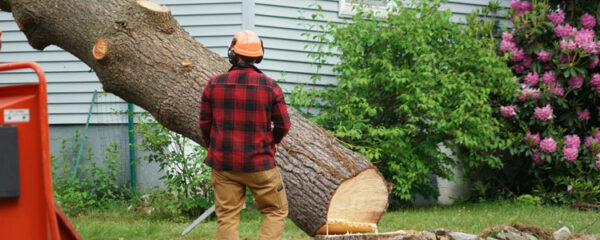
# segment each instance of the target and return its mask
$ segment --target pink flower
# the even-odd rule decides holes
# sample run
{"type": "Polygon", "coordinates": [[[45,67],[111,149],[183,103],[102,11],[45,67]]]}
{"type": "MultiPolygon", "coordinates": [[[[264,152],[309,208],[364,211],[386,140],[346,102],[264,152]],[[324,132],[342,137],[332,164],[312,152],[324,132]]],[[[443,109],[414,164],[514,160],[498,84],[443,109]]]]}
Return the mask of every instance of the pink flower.
{"type": "Polygon", "coordinates": [[[521,93],[521,95],[520,100],[523,101],[530,99],[538,99],[539,97],[540,91],[539,89],[531,88],[524,88],[521,93]]]}
{"type": "Polygon", "coordinates": [[[549,72],[544,73],[542,80],[546,85],[550,85],[556,83],[557,77],[558,76],[554,75],[552,71],[547,71],[549,72]]]}
{"type": "Polygon", "coordinates": [[[560,25],[565,20],[565,16],[564,12],[560,9],[556,12],[552,12],[549,16],[548,14],[548,19],[555,25],[560,25]]]}
{"type": "Polygon", "coordinates": [[[552,113],[553,115],[553,111],[549,103],[545,107],[539,108],[541,107],[536,107],[534,110],[534,114],[538,120],[543,121],[552,120],[553,118],[552,113]]]}
{"type": "Polygon", "coordinates": [[[571,148],[563,147],[562,152],[563,150],[563,157],[569,162],[574,162],[578,155],[578,149],[576,148],[571,148]]]}
{"type": "Polygon", "coordinates": [[[529,68],[531,65],[533,60],[531,56],[529,55],[525,55],[522,61],[523,61],[523,65],[525,68],[529,68]]]}
{"type": "Polygon", "coordinates": [[[544,138],[544,139],[540,141],[540,148],[543,152],[548,153],[553,153],[556,149],[556,144],[555,140],[549,137],[548,138],[544,138]]]}
{"type": "Polygon", "coordinates": [[[539,79],[539,74],[536,72],[529,72],[525,78],[525,83],[526,83],[531,86],[535,86],[538,83],[539,79]]]}
{"type": "Polygon", "coordinates": [[[587,54],[598,54],[598,48],[595,42],[591,41],[592,42],[587,42],[581,45],[580,48],[582,48],[585,52],[587,54]]]}
{"type": "Polygon", "coordinates": [[[527,131],[525,136],[525,140],[528,145],[533,146],[538,145],[540,141],[540,135],[539,133],[533,134],[529,131],[527,131]]]}
{"type": "Polygon", "coordinates": [[[520,11],[524,12],[529,11],[533,10],[532,9],[532,3],[527,1],[522,1],[520,5],[520,11]]]}
{"type": "Polygon", "coordinates": [[[549,52],[547,52],[542,49],[541,49],[537,55],[538,55],[538,59],[543,62],[547,62],[550,58],[551,57],[551,53],[549,52]]]}
{"type": "Polygon", "coordinates": [[[559,58],[560,62],[562,63],[566,63],[571,61],[573,59],[566,55],[561,55],[559,58]]]}
{"type": "Polygon", "coordinates": [[[509,118],[515,116],[516,114],[515,109],[518,107],[515,105],[511,105],[509,106],[501,106],[500,109],[501,115],[506,118],[509,118]]]}
{"type": "Polygon", "coordinates": [[[594,48],[596,44],[594,41],[594,37],[595,35],[593,30],[586,29],[582,29],[578,31],[577,32],[575,36],[575,42],[578,47],[583,48],[583,46],[589,43],[593,43],[594,48]]]}
{"type": "Polygon", "coordinates": [[[555,85],[554,88],[550,88],[550,86],[548,86],[548,91],[549,89],[551,94],[552,93],[562,97],[564,94],[565,96],[565,89],[560,86],[560,83],[556,83],[556,87],[555,85]]]}
{"type": "Polygon", "coordinates": [[[535,163],[539,165],[543,164],[544,162],[545,164],[545,160],[541,159],[540,154],[540,153],[536,151],[532,154],[532,158],[535,163]]]}
{"type": "Polygon", "coordinates": [[[569,148],[578,148],[580,145],[580,139],[578,135],[574,134],[570,135],[565,136],[565,145],[569,148]]]}
{"type": "Polygon", "coordinates": [[[522,61],[525,55],[523,49],[519,48],[521,49],[517,49],[517,51],[514,51],[512,56],[512,60],[515,62],[522,61]]]}
{"type": "Polygon", "coordinates": [[[577,46],[577,45],[573,40],[569,40],[568,45],[567,43],[567,48],[570,50],[574,50],[577,46]]]}
{"type": "Polygon", "coordinates": [[[591,29],[596,25],[596,18],[593,16],[587,13],[586,12],[583,16],[582,14],[580,21],[584,28],[591,29]]]}
{"type": "Polygon", "coordinates": [[[594,61],[590,62],[590,64],[588,64],[587,68],[589,69],[593,69],[597,66],[600,61],[600,59],[597,57],[595,57],[594,61]]]}
{"type": "Polygon", "coordinates": [[[564,25],[557,25],[554,30],[555,30],[555,34],[559,37],[569,37],[573,36],[573,27],[572,27],[568,24],[564,25]]]}
{"type": "Polygon", "coordinates": [[[569,86],[570,86],[575,89],[578,89],[582,87],[584,81],[582,76],[580,75],[576,76],[578,77],[571,77],[568,82],[569,86]]]}
{"type": "Polygon", "coordinates": [[[570,185],[568,186],[567,187],[567,192],[571,192],[573,188],[573,187],[574,186],[570,185]]]}
{"type": "MultiPolygon", "coordinates": [[[[532,3],[527,1],[513,0],[511,0],[510,4],[511,8],[515,9],[516,13],[517,16],[521,16],[526,12],[531,10],[532,8],[532,3]]],[[[512,17],[511,15],[511,20],[513,20],[512,17]]]]}
{"type": "Polygon", "coordinates": [[[588,109],[587,108],[582,111],[581,112],[578,108],[576,111],[576,112],[578,116],[580,121],[586,121],[590,119],[590,113],[588,109]]]}
{"type": "Polygon", "coordinates": [[[596,155],[597,159],[597,162],[596,160],[595,164],[599,171],[600,169],[600,153],[596,155]]]}
{"type": "Polygon", "coordinates": [[[561,97],[563,96],[565,91],[564,92],[564,88],[561,87],[560,83],[555,83],[557,84],[553,87],[555,88],[550,88],[550,86],[548,86],[550,93],[556,94],[557,95],[561,97]]]}
{"type": "Polygon", "coordinates": [[[585,138],[584,145],[589,148],[589,149],[593,151],[593,145],[596,145],[600,142],[593,136],[589,136],[585,138]]]}
{"type": "Polygon", "coordinates": [[[500,51],[506,53],[510,51],[515,52],[517,51],[517,48],[515,43],[511,41],[503,40],[500,45],[500,51]]]}
{"type": "Polygon", "coordinates": [[[514,37],[511,33],[507,32],[503,32],[502,34],[502,38],[504,41],[513,42],[514,44],[515,40],[514,37]]]}
{"type": "Polygon", "coordinates": [[[515,71],[515,73],[520,74],[521,74],[525,71],[525,67],[521,64],[515,64],[513,67],[513,68],[515,71]]]}
{"type": "Polygon", "coordinates": [[[511,8],[518,10],[521,8],[521,1],[519,0],[511,0],[510,5],[511,8]]]}
{"type": "Polygon", "coordinates": [[[568,49],[570,51],[573,50],[577,47],[577,45],[573,40],[569,40],[568,42],[564,39],[560,41],[560,46],[563,51],[567,52],[568,49]]]}
{"type": "Polygon", "coordinates": [[[600,74],[596,73],[595,73],[590,80],[590,84],[593,86],[598,87],[600,86],[600,74]]]}

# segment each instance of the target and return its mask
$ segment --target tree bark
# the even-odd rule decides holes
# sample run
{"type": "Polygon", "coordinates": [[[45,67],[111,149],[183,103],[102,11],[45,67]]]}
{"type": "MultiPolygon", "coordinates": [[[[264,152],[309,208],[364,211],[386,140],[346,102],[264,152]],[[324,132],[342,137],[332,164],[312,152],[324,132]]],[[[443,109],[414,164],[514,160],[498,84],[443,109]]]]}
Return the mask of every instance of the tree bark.
{"type": "MultiPolygon", "coordinates": [[[[55,45],[69,52],[84,62],[95,71],[105,91],[112,93],[147,110],[164,126],[192,139],[204,146],[198,124],[199,104],[202,89],[211,76],[227,71],[230,65],[221,57],[193,39],[184,29],[180,27],[167,8],[144,0],[0,0],[0,9],[12,12],[20,28],[26,35],[30,45],[36,49],[41,50],[50,45],[55,45]]],[[[388,192],[383,177],[363,156],[347,149],[326,131],[290,109],[292,128],[278,149],[276,162],[282,173],[286,185],[290,209],[289,217],[309,235],[313,235],[320,229],[329,229],[328,221],[332,224],[341,219],[359,224],[377,224],[387,205],[388,192]],[[339,201],[349,203],[332,205],[335,193],[344,182],[357,185],[357,192],[347,187],[339,201]],[[349,181],[362,174],[367,181],[349,181]],[[363,188],[360,182],[368,182],[363,188]],[[363,205],[373,206],[365,210],[363,205]],[[346,216],[344,211],[354,212],[346,216]]]]}

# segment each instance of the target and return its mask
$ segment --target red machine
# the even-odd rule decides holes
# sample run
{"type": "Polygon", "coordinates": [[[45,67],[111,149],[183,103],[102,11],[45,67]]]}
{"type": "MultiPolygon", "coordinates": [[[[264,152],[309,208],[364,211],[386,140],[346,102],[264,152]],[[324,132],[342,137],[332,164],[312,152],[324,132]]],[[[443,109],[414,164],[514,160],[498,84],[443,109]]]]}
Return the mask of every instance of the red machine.
{"type": "Polygon", "coordinates": [[[39,78],[39,82],[34,84],[23,84],[0,87],[0,239],[46,239],[50,240],[69,239],[82,239],[53,200],[51,177],[49,142],[49,133],[47,103],[47,95],[45,75],[39,65],[33,62],[17,62],[0,64],[0,71],[5,71],[28,68],[33,69],[39,78]]]}

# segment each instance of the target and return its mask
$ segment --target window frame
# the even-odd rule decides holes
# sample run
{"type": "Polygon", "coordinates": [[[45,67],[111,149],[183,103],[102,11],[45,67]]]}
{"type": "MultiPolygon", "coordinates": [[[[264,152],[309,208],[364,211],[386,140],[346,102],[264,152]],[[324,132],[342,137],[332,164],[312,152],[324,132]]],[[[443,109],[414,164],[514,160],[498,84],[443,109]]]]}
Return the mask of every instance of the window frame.
{"type": "MultiPolygon", "coordinates": [[[[338,0],[339,4],[338,17],[352,17],[357,13],[354,7],[359,5],[356,0],[338,0]]],[[[381,18],[387,16],[388,10],[386,10],[397,5],[394,0],[386,0],[387,4],[384,6],[375,5],[369,4],[366,10],[369,11],[373,11],[375,16],[381,18]]]]}

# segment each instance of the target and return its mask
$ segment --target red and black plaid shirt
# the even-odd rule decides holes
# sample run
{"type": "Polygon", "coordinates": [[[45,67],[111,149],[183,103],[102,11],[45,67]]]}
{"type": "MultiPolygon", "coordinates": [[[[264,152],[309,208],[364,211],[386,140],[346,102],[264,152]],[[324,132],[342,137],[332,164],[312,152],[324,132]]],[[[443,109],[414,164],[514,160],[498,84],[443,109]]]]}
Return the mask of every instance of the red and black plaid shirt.
{"type": "Polygon", "coordinates": [[[276,84],[274,80],[268,77],[255,67],[250,65],[239,65],[230,69],[228,73],[220,74],[212,77],[204,89],[201,101],[201,112],[199,121],[205,143],[209,146],[205,163],[216,170],[252,172],[266,170],[274,168],[274,144],[279,143],[289,130],[290,122],[281,88],[276,84]],[[270,127],[272,121],[274,128],[270,127]]]}

